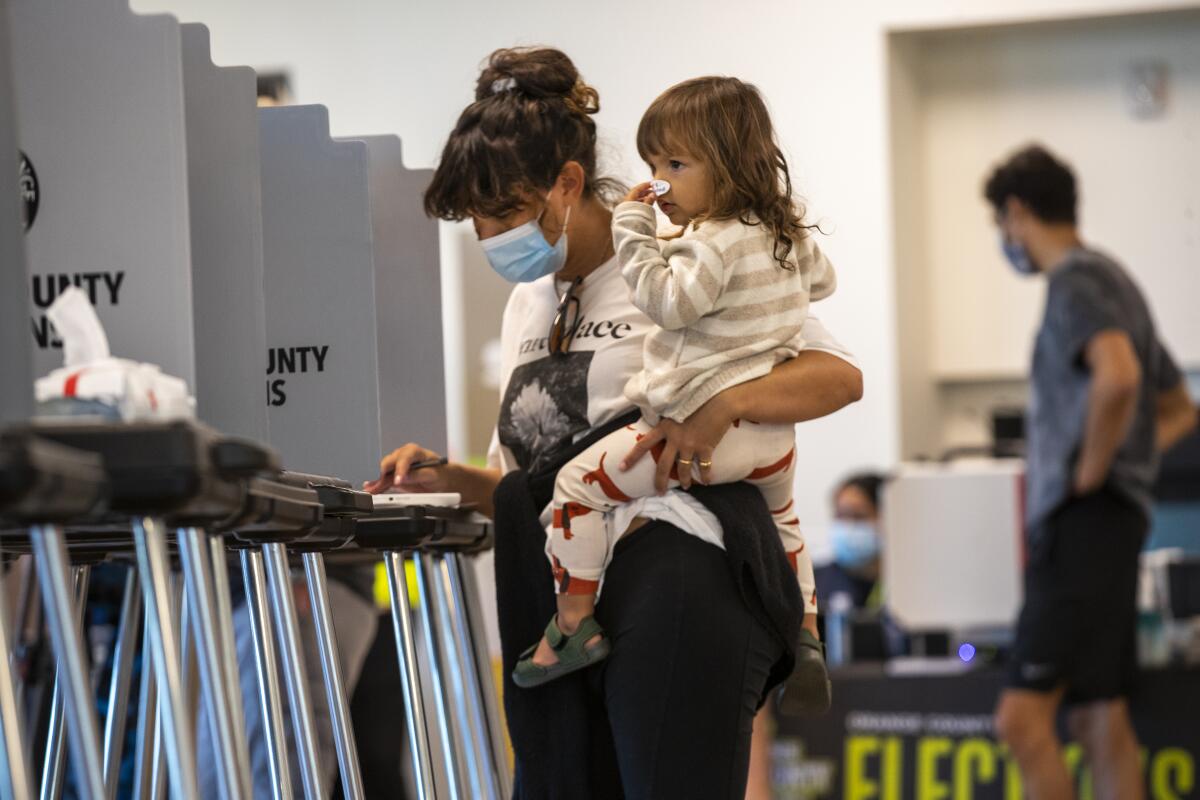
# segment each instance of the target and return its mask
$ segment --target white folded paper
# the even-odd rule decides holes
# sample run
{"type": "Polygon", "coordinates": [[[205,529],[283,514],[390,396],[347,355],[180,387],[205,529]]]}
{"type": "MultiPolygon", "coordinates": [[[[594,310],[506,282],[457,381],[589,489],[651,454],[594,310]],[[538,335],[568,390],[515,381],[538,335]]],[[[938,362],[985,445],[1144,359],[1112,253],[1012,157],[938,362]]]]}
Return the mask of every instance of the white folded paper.
{"type": "Polygon", "coordinates": [[[65,399],[99,402],[116,410],[122,420],[191,418],[195,416],[195,404],[183,379],[163,374],[158,366],[111,357],[108,340],[102,325],[85,293],[74,286],[62,293],[46,312],[63,342],[64,366],[35,381],[35,396],[39,404],[65,399]]]}

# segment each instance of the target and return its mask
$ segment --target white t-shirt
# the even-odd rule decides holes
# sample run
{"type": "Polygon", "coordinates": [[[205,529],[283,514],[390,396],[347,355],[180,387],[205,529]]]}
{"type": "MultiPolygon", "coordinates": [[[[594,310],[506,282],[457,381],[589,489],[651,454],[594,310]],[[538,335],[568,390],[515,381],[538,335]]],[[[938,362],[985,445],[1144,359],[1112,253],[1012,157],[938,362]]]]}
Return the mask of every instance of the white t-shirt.
{"type": "MultiPolygon", "coordinates": [[[[537,468],[541,460],[634,407],[623,394],[628,379],[642,369],[643,340],[655,324],[633,305],[615,257],[587,276],[575,293],[580,301],[580,324],[567,353],[551,356],[546,343],[560,297],[569,286],[552,275],[516,287],[511,294],[503,316],[501,335],[501,411],[488,454],[488,465],[505,473],[518,468],[537,468]]],[[[637,517],[664,521],[723,549],[722,529],[716,518],[692,495],[675,489],[665,495],[638,499],[617,507],[609,522],[621,532],[637,517]]],[[[852,355],[840,345],[815,317],[809,316],[800,331],[803,349],[827,352],[858,366],[852,355]]]]}

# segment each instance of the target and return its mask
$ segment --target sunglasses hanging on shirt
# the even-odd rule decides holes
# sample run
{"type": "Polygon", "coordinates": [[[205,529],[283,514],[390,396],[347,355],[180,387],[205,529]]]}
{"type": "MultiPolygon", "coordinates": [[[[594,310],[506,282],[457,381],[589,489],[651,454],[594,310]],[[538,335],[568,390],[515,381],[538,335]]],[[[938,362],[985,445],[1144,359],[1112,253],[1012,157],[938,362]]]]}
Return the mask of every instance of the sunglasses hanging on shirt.
{"type": "Polygon", "coordinates": [[[577,292],[583,281],[583,277],[577,277],[572,280],[569,286],[560,299],[550,331],[548,338],[548,348],[551,355],[558,355],[568,353],[571,341],[576,333],[580,323],[580,303],[577,292]]]}

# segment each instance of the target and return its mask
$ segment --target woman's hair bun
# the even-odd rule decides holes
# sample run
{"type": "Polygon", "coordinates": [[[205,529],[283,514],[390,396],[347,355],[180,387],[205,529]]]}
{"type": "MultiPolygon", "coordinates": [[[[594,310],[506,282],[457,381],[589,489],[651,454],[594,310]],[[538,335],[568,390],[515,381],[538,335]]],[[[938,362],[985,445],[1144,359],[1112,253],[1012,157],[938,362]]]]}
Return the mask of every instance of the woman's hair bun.
{"type": "Polygon", "coordinates": [[[576,112],[582,114],[596,114],[599,110],[599,96],[595,89],[583,82],[576,67],[566,54],[557,49],[540,47],[499,49],[491,54],[481,72],[476,89],[476,100],[512,91],[533,99],[543,100],[562,99],[576,112]]]}
{"type": "Polygon", "coordinates": [[[482,67],[476,88],[476,99],[462,111],[445,147],[424,199],[427,214],[443,219],[461,220],[470,217],[502,218],[528,206],[530,194],[544,196],[557,182],[565,165],[572,161],[582,167],[585,180],[584,196],[609,204],[625,191],[617,182],[597,174],[596,120],[593,116],[599,109],[598,93],[582,80],[576,67],[562,51],[550,48],[515,48],[494,51],[482,67]]]}

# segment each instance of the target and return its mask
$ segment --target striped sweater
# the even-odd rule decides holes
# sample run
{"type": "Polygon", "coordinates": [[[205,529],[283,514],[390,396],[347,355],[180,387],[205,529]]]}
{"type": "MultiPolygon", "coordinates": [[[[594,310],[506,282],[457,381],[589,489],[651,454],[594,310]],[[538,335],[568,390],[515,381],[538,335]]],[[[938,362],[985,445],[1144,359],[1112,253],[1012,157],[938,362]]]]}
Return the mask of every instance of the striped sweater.
{"type": "Polygon", "coordinates": [[[659,326],[645,338],[643,370],[630,378],[625,393],[653,425],[662,417],[683,421],[723,389],[763,376],[777,364],[796,355],[803,344],[799,335],[810,302],[829,296],[836,287],[835,271],[810,236],[797,241],[789,257],[795,270],[784,269],[773,257],[773,236],[765,226],[745,224],[736,219],[707,221],[689,228],[680,239],[658,240],[655,209],[641,202],[623,202],[613,213],[614,244],[623,276],[631,290],[633,303],[659,326]]]}

